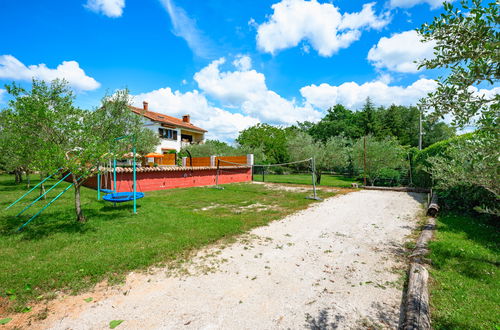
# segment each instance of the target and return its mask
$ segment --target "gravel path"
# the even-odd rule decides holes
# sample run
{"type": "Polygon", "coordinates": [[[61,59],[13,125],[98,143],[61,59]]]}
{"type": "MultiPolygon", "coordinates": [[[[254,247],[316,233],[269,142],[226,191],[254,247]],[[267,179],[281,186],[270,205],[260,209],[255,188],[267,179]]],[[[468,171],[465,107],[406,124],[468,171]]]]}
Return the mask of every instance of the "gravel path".
{"type": "Polygon", "coordinates": [[[215,247],[202,251],[189,263],[174,274],[166,273],[165,269],[155,271],[151,274],[131,273],[122,287],[75,297],[67,297],[59,302],[55,313],[36,326],[57,329],[108,329],[110,320],[125,320],[117,329],[263,329],[310,328],[314,329],[380,327],[397,328],[402,291],[401,271],[405,266],[400,257],[404,240],[416,225],[418,214],[421,210],[421,195],[386,191],[359,191],[328,199],[309,208],[263,227],[258,228],[239,238],[237,242],[225,247],[215,247]],[[87,296],[95,300],[89,303],[82,302],[87,296]]]}

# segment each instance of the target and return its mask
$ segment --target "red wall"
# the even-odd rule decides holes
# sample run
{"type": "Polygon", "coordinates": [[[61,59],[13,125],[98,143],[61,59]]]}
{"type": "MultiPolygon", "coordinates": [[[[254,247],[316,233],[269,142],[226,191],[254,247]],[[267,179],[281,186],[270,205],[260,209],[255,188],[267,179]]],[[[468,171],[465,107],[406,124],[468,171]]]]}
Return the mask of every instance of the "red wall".
{"type": "MultiPolygon", "coordinates": [[[[167,189],[193,187],[200,186],[215,185],[216,170],[212,169],[195,170],[171,171],[137,172],[137,191],[143,192],[167,189]]],[[[238,169],[225,169],[219,174],[218,183],[221,184],[251,181],[252,177],[251,172],[251,168],[240,168],[238,169]]],[[[117,192],[132,191],[133,177],[133,173],[117,173],[117,192]]],[[[96,189],[97,187],[97,177],[91,177],[85,182],[85,186],[96,189]]],[[[101,178],[101,187],[106,189],[102,176],[101,178]]],[[[112,181],[108,178],[108,185],[112,185],[112,181]]],[[[112,187],[107,188],[112,190],[112,187]]]]}

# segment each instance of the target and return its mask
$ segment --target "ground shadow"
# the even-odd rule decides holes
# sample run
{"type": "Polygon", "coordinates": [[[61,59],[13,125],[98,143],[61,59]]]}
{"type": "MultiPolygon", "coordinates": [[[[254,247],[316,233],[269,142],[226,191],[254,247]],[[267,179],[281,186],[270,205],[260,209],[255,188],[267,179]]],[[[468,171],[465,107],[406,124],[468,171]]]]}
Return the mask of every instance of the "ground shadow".
{"type": "Polygon", "coordinates": [[[323,330],[338,329],[340,324],[345,318],[344,316],[340,315],[335,315],[333,320],[329,320],[328,310],[324,309],[319,312],[317,317],[314,317],[307,313],[306,316],[306,321],[305,328],[313,330],[323,330]]]}

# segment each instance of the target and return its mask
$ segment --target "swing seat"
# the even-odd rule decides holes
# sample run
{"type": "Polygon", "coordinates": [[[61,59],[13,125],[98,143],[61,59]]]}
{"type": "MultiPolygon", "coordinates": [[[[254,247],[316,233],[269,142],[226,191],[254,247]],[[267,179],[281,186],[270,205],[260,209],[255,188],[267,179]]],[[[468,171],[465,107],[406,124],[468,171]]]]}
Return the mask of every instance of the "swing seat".
{"type": "MultiPolygon", "coordinates": [[[[110,202],[117,203],[132,201],[134,200],[134,193],[132,192],[120,192],[118,193],[114,193],[108,194],[103,196],[103,200],[110,202]]],[[[135,195],[135,199],[139,199],[144,197],[144,193],[142,192],[136,192],[135,195]]]]}

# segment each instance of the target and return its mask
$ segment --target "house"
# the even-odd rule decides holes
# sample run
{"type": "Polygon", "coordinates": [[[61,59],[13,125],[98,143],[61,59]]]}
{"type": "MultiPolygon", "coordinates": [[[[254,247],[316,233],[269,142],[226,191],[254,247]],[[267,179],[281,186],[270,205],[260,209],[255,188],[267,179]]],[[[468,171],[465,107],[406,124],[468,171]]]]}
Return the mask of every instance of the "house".
{"type": "Polygon", "coordinates": [[[204,135],[207,131],[192,124],[189,115],[184,115],[182,119],[155,112],[149,110],[148,104],[145,100],[143,103],[143,108],[129,106],[133,112],[144,117],[145,122],[145,126],[152,130],[160,136],[160,142],[154,153],[163,154],[171,153],[173,151],[177,152],[186,145],[204,143],[204,135]]]}

